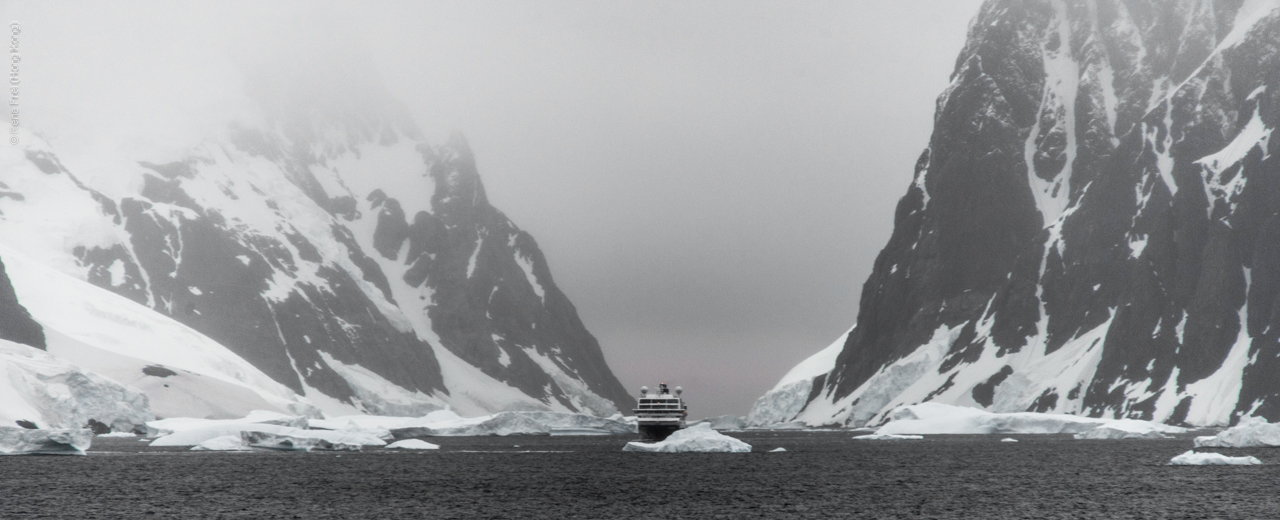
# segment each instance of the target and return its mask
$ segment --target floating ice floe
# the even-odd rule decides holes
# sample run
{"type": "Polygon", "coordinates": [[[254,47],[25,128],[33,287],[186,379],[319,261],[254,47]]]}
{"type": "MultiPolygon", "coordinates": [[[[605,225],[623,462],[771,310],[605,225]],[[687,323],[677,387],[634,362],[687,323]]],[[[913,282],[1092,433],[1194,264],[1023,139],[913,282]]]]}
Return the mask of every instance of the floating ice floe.
{"type": "Polygon", "coordinates": [[[202,442],[190,448],[196,451],[251,451],[251,448],[243,444],[241,436],[237,435],[227,435],[213,438],[202,442]]]}
{"type": "Polygon", "coordinates": [[[1136,439],[1166,439],[1170,437],[1156,430],[1147,427],[1150,423],[1136,421],[1120,422],[1102,425],[1081,433],[1074,434],[1074,439],[1107,440],[1136,439]]]}
{"type": "Polygon", "coordinates": [[[87,427],[91,419],[116,431],[131,431],[154,418],[145,396],[137,390],[80,367],[43,350],[6,340],[0,339],[0,373],[5,374],[0,379],[0,424],[11,426],[22,424],[41,428],[72,429],[87,427]]]}
{"type": "Polygon", "coordinates": [[[244,418],[228,419],[208,419],[179,417],[150,421],[146,423],[148,437],[160,437],[180,432],[210,427],[252,424],[263,424],[285,426],[302,429],[309,428],[309,422],[306,417],[289,415],[271,411],[261,410],[253,410],[244,418]]]}
{"type": "Polygon", "coordinates": [[[783,447],[779,447],[769,451],[771,453],[784,452],[788,451],[783,447]]]}
{"type": "Polygon", "coordinates": [[[360,451],[364,445],[385,445],[385,442],[374,437],[345,434],[335,435],[331,432],[312,430],[295,430],[291,432],[283,433],[255,430],[243,430],[240,434],[242,444],[251,448],[256,448],[286,451],[311,451],[315,450],[330,451],[360,451]],[[379,441],[374,443],[369,441],[379,441]]]}
{"type": "Polygon", "coordinates": [[[1260,460],[1252,456],[1232,457],[1210,452],[1198,453],[1192,450],[1186,452],[1174,457],[1170,461],[1169,465],[1259,465],[1263,463],[1260,460]]]}
{"type": "Polygon", "coordinates": [[[433,412],[422,418],[411,421],[402,422],[389,428],[396,438],[408,438],[438,436],[468,436],[555,435],[610,435],[635,433],[635,426],[625,421],[579,414],[551,412],[503,412],[493,415],[470,418],[461,418],[449,410],[433,412]]]}
{"type": "Polygon", "coordinates": [[[110,432],[108,433],[96,435],[97,437],[112,438],[133,438],[137,436],[137,434],[130,432],[110,432]]]}
{"type": "Polygon", "coordinates": [[[439,449],[438,445],[418,439],[406,439],[394,442],[387,445],[385,449],[427,450],[434,450],[439,449]]]}
{"type": "Polygon", "coordinates": [[[791,422],[776,423],[759,426],[753,426],[749,429],[787,430],[807,429],[809,427],[802,421],[789,421],[791,422]]]}
{"type": "Polygon", "coordinates": [[[853,437],[854,440],[922,440],[923,436],[919,435],[897,434],[893,434],[871,433],[873,434],[862,435],[853,437]]]}
{"type": "Polygon", "coordinates": [[[1012,438],[1005,438],[1000,440],[1000,442],[1011,443],[1015,443],[1020,442],[1016,439],[1012,438]]]}
{"type": "Polygon", "coordinates": [[[652,443],[636,442],[629,442],[624,446],[623,451],[634,452],[649,452],[668,453],[691,452],[722,452],[743,453],[751,451],[751,446],[743,441],[727,436],[715,431],[705,422],[676,431],[664,440],[652,443]]]}
{"type": "Polygon", "coordinates": [[[1203,436],[1195,438],[1192,444],[1196,447],[1220,447],[1229,448],[1252,447],[1271,447],[1280,446],[1280,423],[1268,423],[1266,419],[1261,417],[1245,417],[1240,419],[1238,424],[1213,436],[1203,436]]]}
{"type": "Polygon", "coordinates": [[[85,429],[29,429],[14,427],[0,427],[0,454],[7,455],[85,455],[85,451],[89,449],[93,438],[92,430],[85,429]]]}
{"type": "Polygon", "coordinates": [[[1009,413],[995,413],[973,408],[931,403],[923,403],[898,408],[891,413],[889,422],[877,429],[878,434],[1050,434],[1081,433],[1103,426],[1138,434],[1149,432],[1166,433],[1185,433],[1184,428],[1152,422],[1127,419],[1107,419],[1083,417],[1074,415],[1027,412],[1009,413]]]}
{"type": "Polygon", "coordinates": [[[175,432],[158,438],[151,442],[150,446],[195,446],[219,437],[230,436],[241,436],[243,444],[252,447],[291,449],[284,445],[284,441],[311,449],[338,449],[329,446],[353,445],[368,446],[385,446],[386,442],[373,435],[361,432],[334,431],[328,430],[310,430],[270,424],[256,423],[229,423],[212,425],[193,429],[175,432]],[[254,433],[248,437],[243,436],[245,432],[254,433]]]}

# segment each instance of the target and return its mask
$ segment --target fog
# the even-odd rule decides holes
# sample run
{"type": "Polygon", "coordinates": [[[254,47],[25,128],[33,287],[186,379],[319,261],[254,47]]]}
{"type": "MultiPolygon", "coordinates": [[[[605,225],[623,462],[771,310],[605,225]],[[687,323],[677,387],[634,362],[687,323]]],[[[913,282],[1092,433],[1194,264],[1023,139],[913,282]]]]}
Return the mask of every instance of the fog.
{"type": "Polygon", "coordinates": [[[910,182],[913,164],[929,139],[935,99],[947,84],[970,20],[981,0],[891,0],[776,2],[709,1],[383,2],[56,2],[0,0],[0,12],[23,27],[23,124],[67,152],[63,163],[88,175],[103,168],[88,161],[94,148],[138,147],[162,161],[230,121],[260,117],[244,88],[247,74],[290,74],[326,66],[343,88],[322,84],[299,96],[309,100],[362,88],[385,89],[402,102],[432,142],[459,130],[468,138],[491,202],[536,238],[548,259],[555,281],[572,300],[618,378],[630,389],[665,382],[685,387],[692,416],[741,415],[791,367],[841,335],[855,320],[862,283],[891,232],[893,207],[910,182]]]}

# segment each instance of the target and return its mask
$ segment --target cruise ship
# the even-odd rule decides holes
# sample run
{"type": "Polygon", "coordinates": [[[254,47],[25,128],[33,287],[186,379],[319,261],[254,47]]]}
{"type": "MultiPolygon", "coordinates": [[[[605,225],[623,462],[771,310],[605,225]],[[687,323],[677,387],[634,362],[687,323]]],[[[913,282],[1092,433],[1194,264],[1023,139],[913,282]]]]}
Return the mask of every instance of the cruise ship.
{"type": "Polygon", "coordinates": [[[687,408],[680,396],[682,392],[681,387],[676,387],[673,395],[668,389],[667,384],[661,383],[656,394],[650,396],[648,387],[642,387],[638,406],[634,411],[638,424],[638,430],[642,441],[659,441],[663,440],[676,431],[686,426],[687,408]]]}

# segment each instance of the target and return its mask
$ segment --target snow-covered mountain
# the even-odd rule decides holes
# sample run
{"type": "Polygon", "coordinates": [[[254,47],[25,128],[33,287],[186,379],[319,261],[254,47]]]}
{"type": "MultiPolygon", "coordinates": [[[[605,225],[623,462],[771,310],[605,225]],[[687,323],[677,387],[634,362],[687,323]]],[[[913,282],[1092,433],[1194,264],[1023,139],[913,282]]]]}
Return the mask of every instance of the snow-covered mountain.
{"type": "MultiPolygon", "coordinates": [[[[22,130],[21,144],[0,150],[0,243],[5,261],[19,257],[119,295],[117,306],[139,305],[184,325],[182,333],[164,333],[196,357],[231,355],[272,380],[248,385],[258,392],[277,383],[276,394],[337,414],[359,413],[417,415],[449,405],[463,415],[517,409],[572,411],[608,416],[634,403],[607,366],[596,340],[585,328],[568,298],[557,288],[536,241],[488,203],[469,145],[459,136],[442,145],[427,143],[404,108],[375,81],[377,73],[336,67],[299,75],[246,72],[246,90],[258,107],[251,116],[219,129],[180,152],[104,147],[60,151],[58,141],[22,130]],[[76,154],[83,170],[64,164],[64,154],[76,154]]],[[[58,320],[58,304],[89,317],[112,310],[75,301],[88,292],[38,294],[40,288],[27,285],[42,308],[26,304],[51,337],[67,337],[101,350],[91,331],[68,332],[73,320],[58,320]]],[[[137,337],[155,338],[156,321],[121,318],[105,343],[125,345],[137,337]]],[[[127,351],[122,347],[111,352],[154,364],[166,349],[127,351]]],[[[13,277],[20,301],[32,269],[13,277]]],[[[30,333],[5,321],[3,338],[30,333]]],[[[181,356],[167,356],[166,370],[182,369],[181,356]]],[[[64,350],[76,364],[95,357],[64,350]]],[[[7,309],[8,293],[0,286],[0,313],[7,309]]],[[[191,367],[192,374],[209,374],[208,367],[191,367]]]]}
{"type": "Polygon", "coordinates": [[[874,425],[897,405],[930,401],[1000,411],[1054,412],[1204,425],[1229,423],[1248,413],[1280,420],[1280,159],[1270,135],[1280,119],[1280,1],[1266,0],[988,0],[973,21],[950,84],[938,99],[933,136],[916,164],[915,179],[896,209],[894,230],[863,289],[856,327],[836,345],[804,363],[807,368],[761,398],[752,414],[755,423],[800,419],[810,424],[874,425]]]}

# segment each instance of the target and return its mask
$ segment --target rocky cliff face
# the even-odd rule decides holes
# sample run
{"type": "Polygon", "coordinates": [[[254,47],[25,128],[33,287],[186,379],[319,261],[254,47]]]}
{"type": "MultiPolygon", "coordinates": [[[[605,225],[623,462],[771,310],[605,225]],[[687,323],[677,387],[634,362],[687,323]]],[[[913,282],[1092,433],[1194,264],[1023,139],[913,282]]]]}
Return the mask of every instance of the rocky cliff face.
{"type": "Polygon", "coordinates": [[[0,339],[6,340],[42,349],[46,348],[44,330],[31,316],[18,300],[13,287],[2,262],[0,262],[0,339]]]}
{"type": "Polygon", "coordinates": [[[863,289],[857,323],[826,372],[774,391],[808,389],[802,410],[789,416],[814,424],[876,424],[896,405],[935,401],[1006,411],[1058,412],[1195,424],[1225,424],[1246,413],[1280,420],[1280,170],[1271,133],[1280,116],[1280,4],[1253,0],[989,0],[974,19],[948,88],[938,99],[933,136],[916,164],[915,180],[897,206],[894,231],[863,289]]]}
{"type": "Polygon", "coordinates": [[[441,146],[425,142],[404,109],[375,82],[375,72],[337,69],[318,79],[249,75],[249,92],[262,108],[260,122],[231,125],[180,154],[95,156],[103,166],[87,174],[64,166],[55,145],[26,134],[20,156],[6,149],[4,180],[18,197],[0,198],[2,241],[58,268],[165,314],[217,341],[274,379],[332,413],[418,414],[447,405],[467,414],[514,409],[566,410],[607,415],[631,407],[633,401],[607,367],[598,344],[554,282],[536,241],[488,203],[470,149],[460,136],[441,146]]]}

